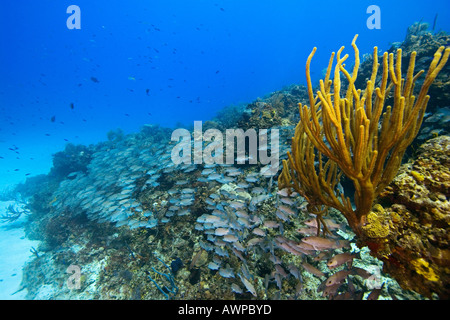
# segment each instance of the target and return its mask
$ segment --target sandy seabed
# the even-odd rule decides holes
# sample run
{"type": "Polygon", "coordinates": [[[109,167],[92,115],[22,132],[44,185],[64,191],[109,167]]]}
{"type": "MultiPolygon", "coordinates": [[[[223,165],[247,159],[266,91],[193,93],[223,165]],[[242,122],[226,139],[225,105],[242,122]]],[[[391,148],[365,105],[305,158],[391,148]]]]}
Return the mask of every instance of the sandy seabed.
{"type": "MultiPolygon", "coordinates": [[[[13,223],[4,222],[0,222],[0,300],[24,300],[27,293],[26,289],[19,291],[22,279],[22,270],[25,263],[30,259],[32,259],[33,255],[30,251],[31,248],[38,246],[39,241],[33,241],[26,238],[23,226],[26,217],[23,216],[13,223]]],[[[13,200],[12,201],[0,202],[0,215],[3,215],[10,204],[14,204],[13,200]]]]}

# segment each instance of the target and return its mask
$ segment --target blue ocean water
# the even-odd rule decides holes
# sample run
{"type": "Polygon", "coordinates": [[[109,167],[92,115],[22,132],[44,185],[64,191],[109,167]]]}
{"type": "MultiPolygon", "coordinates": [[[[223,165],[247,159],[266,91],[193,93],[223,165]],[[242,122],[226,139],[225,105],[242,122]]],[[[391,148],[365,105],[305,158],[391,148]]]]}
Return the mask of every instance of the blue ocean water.
{"type": "Polygon", "coordinates": [[[107,131],[121,127],[126,133],[137,131],[143,124],[158,124],[171,128],[192,125],[193,120],[210,120],[222,107],[246,103],[290,84],[305,83],[304,68],[306,59],[314,46],[318,47],[312,66],[312,76],[315,83],[322,77],[331,52],[344,45],[348,48],[354,35],[359,34],[357,43],[361,54],[372,52],[373,45],[385,51],[390,43],[404,40],[408,26],[417,21],[427,22],[437,30],[450,30],[450,6],[448,0],[430,1],[336,1],[252,0],[236,1],[176,0],[154,1],[43,1],[2,1],[0,5],[0,141],[1,187],[23,181],[29,175],[49,172],[52,154],[63,149],[67,142],[87,144],[105,140],[107,131]],[[70,15],[66,11],[70,5],[78,5],[81,13],[81,29],[68,29],[66,23],[70,15]],[[371,4],[380,7],[381,29],[367,28],[367,9],[371,4]]]}
{"type": "MultiPolygon", "coordinates": [[[[310,68],[314,86],[323,77],[330,54],[344,45],[350,56],[346,65],[352,65],[353,53],[350,44],[355,34],[359,34],[357,42],[361,58],[376,46],[382,51],[405,39],[407,28],[416,22],[427,22],[433,32],[450,31],[450,5],[447,0],[433,1],[316,1],[274,0],[212,1],[200,0],[170,1],[56,1],[4,1],[0,3],[0,162],[0,200],[4,200],[3,193],[28,177],[48,172],[52,165],[52,155],[64,149],[67,143],[90,145],[107,139],[107,132],[120,128],[126,133],[138,132],[143,125],[150,124],[171,128],[190,127],[194,121],[210,121],[223,107],[246,104],[291,84],[305,84],[305,62],[313,47],[318,47],[310,68]],[[373,6],[379,9],[379,28],[369,28],[373,6]],[[75,19],[81,28],[69,29],[73,4],[81,11],[75,19]]],[[[174,172],[165,149],[158,145],[158,152],[151,151],[151,146],[138,144],[130,146],[124,144],[112,151],[100,148],[94,160],[96,167],[83,181],[83,175],[69,174],[58,191],[48,202],[59,214],[66,205],[75,211],[82,207],[93,220],[112,221],[118,226],[128,225],[130,229],[145,228],[151,229],[173,219],[183,219],[190,215],[196,189],[190,187],[191,180],[179,180],[166,194],[175,195],[167,205],[166,217],[158,217],[130,195],[138,189],[148,193],[159,185],[158,179],[161,174],[174,172]],[[145,163],[146,167],[145,186],[135,184],[145,163]],[[125,203],[129,211],[120,211],[125,203]]],[[[26,216],[12,224],[0,222],[0,299],[25,298],[25,292],[19,290],[22,268],[26,259],[39,256],[39,244],[27,239],[22,227],[26,216]]],[[[207,167],[196,181],[225,184],[244,172],[240,169],[228,168],[219,173],[207,167]]],[[[224,204],[238,210],[244,203],[235,200],[237,195],[225,192],[211,194],[205,201],[211,210],[224,204]]],[[[272,200],[261,182],[251,186],[252,197],[248,209],[254,213],[257,204],[272,200]]],[[[277,221],[288,222],[294,200],[282,197],[280,208],[275,214],[277,221]]],[[[22,209],[25,203],[0,201],[0,215],[22,209]]],[[[224,265],[218,272],[224,278],[239,278],[245,286],[247,277],[224,265]]],[[[274,220],[252,221],[264,227],[252,233],[263,237],[268,229],[281,227],[274,220]]],[[[202,223],[216,216],[204,214],[196,218],[195,230],[208,229],[202,223]]],[[[241,176],[240,183],[243,189],[260,179],[246,171],[245,182],[241,176]]],[[[214,233],[232,244],[238,238],[227,230],[214,233]]],[[[184,179],[196,168],[183,167],[184,179]]],[[[213,244],[201,242],[200,247],[211,250],[213,244]]],[[[240,250],[236,244],[234,254],[242,260],[240,250]]],[[[43,288],[37,298],[44,298],[47,290],[43,288]]],[[[282,249],[285,242],[272,242],[282,249]]],[[[217,256],[226,254],[215,247],[217,256]]],[[[212,264],[208,269],[215,270],[220,266],[212,264]]],[[[230,287],[235,293],[243,289],[230,287]]]]}

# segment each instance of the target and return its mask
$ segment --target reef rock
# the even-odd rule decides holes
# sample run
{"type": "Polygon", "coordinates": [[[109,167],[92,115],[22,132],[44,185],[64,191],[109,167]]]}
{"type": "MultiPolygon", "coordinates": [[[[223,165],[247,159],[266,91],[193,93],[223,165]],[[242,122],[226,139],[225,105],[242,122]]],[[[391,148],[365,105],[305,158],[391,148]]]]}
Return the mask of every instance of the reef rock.
{"type": "Polygon", "coordinates": [[[398,174],[391,184],[380,196],[379,202],[384,208],[384,216],[390,216],[389,236],[380,241],[379,239],[369,246],[374,254],[384,261],[384,269],[397,280],[404,289],[410,289],[432,298],[434,293],[442,299],[448,299],[450,295],[449,281],[450,277],[450,249],[449,245],[450,205],[449,199],[450,193],[450,136],[442,136],[427,141],[416,152],[417,156],[401,167],[398,174]]]}

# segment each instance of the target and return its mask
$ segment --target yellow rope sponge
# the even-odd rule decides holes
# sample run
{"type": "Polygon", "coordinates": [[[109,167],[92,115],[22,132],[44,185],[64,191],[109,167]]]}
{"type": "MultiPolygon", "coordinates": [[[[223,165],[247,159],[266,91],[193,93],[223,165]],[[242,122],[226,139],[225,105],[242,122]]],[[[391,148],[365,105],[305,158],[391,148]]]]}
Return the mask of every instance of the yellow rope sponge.
{"type": "Polygon", "coordinates": [[[382,57],[381,79],[376,79],[379,67],[377,47],[374,47],[372,73],[364,91],[354,88],[360,63],[359,52],[355,43],[357,34],[351,43],[355,54],[355,62],[351,75],[345,68],[345,62],[349,55],[342,56],[343,47],[336,53],[332,52],[325,79],[320,81],[319,91],[314,96],[310,74],[310,64],[316,50],[313,49],[307,60],[306,67],[307,86],[310,106],[299,104],[300,120],[296,127],[288,160],[283,160],[283,170],[279,178],[279,188],[292,188],[307,199],[312,209],[320,216],[329,206],[342,212],[355,232],[360,235],[364,224],[377,196],[392,180],[398,171],[404,152],[416,136],[420,128],[429,98],[427,93],[430,86],[449,58],[450,48],[440,47],[435,54],[417,97],[413,94],[415,82],[424,72],[423,70],[414,75],[416,52],[412,52],[405,79],[401,76],[402,49],[398,49],[396,55],[385,52],[382,57]],[[355,188],[355,209],[353,209],[349,198],[339,191],[337,185],[342,174],[351,179],[355,188]],[[348,84],[343,95],[341,93],[341,73],[347,80],[348,84]],[[384,106],[388,98],[392,98],[393,105],[384,106]],[[336,56],[336,63],[333,70],[333,62],[336,56]],[[333,79],[329,79],[333,71],[333,79]]]}

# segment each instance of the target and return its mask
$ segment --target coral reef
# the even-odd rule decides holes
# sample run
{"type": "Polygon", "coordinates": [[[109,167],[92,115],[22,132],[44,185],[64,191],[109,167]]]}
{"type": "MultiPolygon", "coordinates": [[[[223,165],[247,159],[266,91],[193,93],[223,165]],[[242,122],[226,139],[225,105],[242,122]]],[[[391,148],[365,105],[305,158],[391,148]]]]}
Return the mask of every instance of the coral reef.
{"type": "Polygon", "coordinates": [[[84,172],[86,171],[87,167],[91,160],[91,157],[93,152],[90,148],[83,145],[75,145],[69,142],[66,146],[64,151],[55,153],[53,156],[53,166],[51,170],[50,175],[62,179],[66,177],[70,173],[79,171],[84,172]]]}
{"type": "Polygon", "coordinates": [[[306,94],[306,87],[295,85],[273,93],[264,99],[260,99],[248,105],[243,115],[243,119],[238,122],[238,127],[243,129],[254,128],[271,128],[280,126],[285,127],[294,125],[298,120],[298,114],[292,111],[296,108],[294,108],[299,100],[303,100],[306,94]]]}
{"type": "Polygon", "coordinates": [[[383,242],[371,244],[373,254],[383,260],[385,271],[394,276],[404,288],[410,289],[429,297],[435,292],[441,299],[448,299],[450,295],[448,284],[450,280],[450,240],[449,236],[450,216],[450,136],[443,136],[429,140],[418,149],[416,158],[401,166],[398,174],[390,185],[380,195],[379,202],[384,206],[386,214],[390,217],[390,232],[388,236],[383,237],[383,242]]]}
{"type": "Polygon", "coordinates": [[[385,246],[386,239],[390,234],[389,217],[381,206],[377,205],[373,208],[374,201],[395,176],[405,152],[419,131],[429,98],[427,94],[429,88],[446,63],[450,54],[450,48],[439,47],[435,54],[417,97],[414,94],[414,84],[423,72],[423,70],[414,75],[416,52],[412,52],[406,78],[401,78],[402,50],[398,48],[394,65],[394,54],[384,53],[380,86],[375,88],[378,66],[377,47],[374,48],[372,72],[364,92],[355,88],[360,60],[354,36],[352,44],[355,54],[355,64],[351,75],[342,65],[349,55],[341,56],[343,46],[336,54],[336,65],[334,69],[334,79],[330,80],[335,53],[331,55],[325,79],[320,81],[320,90],[314,95],[311,82],[309,66],[316,49],[314,48],[307,61],[306,74],[310,107],[299,105],[301,115],[292,142],[292,154],[288,153],[289,160],[283,160],[283,171],[279,178],[279,188],[292,188],[308,200],[310,207],[317,216],[317,223],[323,222],[325,233],[327,229],[321,218],[330,206],[340,211],[346,218],[350,226],[357,235],[361,246],[369,243],[371,248],[385,246]],[[349,198],[336,187],[343,174],[352,180],[355,189],[354,200],[355,210],[349,198]],[[345,75],[348,84],[345,96],[341,96],[340,73],[345,75]],[[394,92],[393,106],[384,106],[391,90],[394,92]]]}
{"type": "MultiPolygon", "coordinates": [[[[262,164],[174,164],[170,159],[174,142],[170,140],[171,130],[154,125],[145,125],[138,133],[124,134],[120,129],[107,134],[108,140],[88,147],[70,145],[57,156],[51,174],[29,179],[17,189],[27,201],[28,214],[27,235],[42,242],[33,250],[34,258],[25,266],[22,289],[27,290],[29,299],[286,299],[426,299],[414,290],[428,297],[447,297],[444,289],[448,284],[448,168],[448,150],[446,137],[440,137],[417,151],[419,157],[400,168],[397,178],[382,192],[376,204],[368,213],[360,230],[369,241],[362,243],[348,227],[346,220],[336,209],[315,207],[298,193],[279,188],[276,176],[271,178],[261,174],[262,164]],[[70,271],[77,265],[81,271],[77,289],[69,286],[70,271]],[[404,289],[391,277],[396,277],[404,289]]],[[[293,85],[243,106],[234,106],[225,109],[214,119],[203,124],[203,128],[280,129],[280,158],[286,160],[295,128],[300,119],[296,105],[309,99],[307,86],[293,85]]],[[[334,190],[348,192],[347,186],[336,178],[343,175],[313,158],[308,158],[311,170],[322,166],[328,170],[325,179],[332,183],[334,190]]],[[[445,34],[433,35],[430,40],[419,27],[418,38],[410,38],[409,49],[421,37],[431,43],[445,34]]],[[[371,79],[373,64],[368,60],[361,64],[360,72],[368,72],[371,79]]],[[[430,63],[430,58],[416,59],[416,66],[430,63]]],[[[445,115],[433,122],[423,122],[424,126],[440,124],[445,115]]],[[[392,71],[398,80],[408,75],[399,76],[399,68],[392,71]]],[[[386,103],[394,103],[393,96],[386,94],[386,103]]],[[[355,84],[365,77],[358,75],[355,84]]],[[[342,88],[349,87],[344,78],[342,88]]],[[[400,55],[408,54],[405,48],[400,55]]],[[[360,91],[355,96],[364,96],[360,91]]]]}
{"type": "MultiPolygon", "coordinates": [[[[371,273],[359,270],[372,265],[378,268],[376,260],[365,257],[365,261],[355,261],[356,266],[349,269],[349,279],[340,279],[332,291],[323,283],[336,272],[349,268],[345,265],[329,271],[325,261],[334,254],[349,251],[348,242],[332,228],[331,219],[327,221],[339,246],[332,243],[312,249],[306,242],[311,234],[317,234],[316,228],[309,223],[312,217],[305,209],[305,199],[276,192],[276,182],[259,174],[261,166],[173,165],[168,157],[172,147],[163,142],[148,144],[148,137],[139,133],[125,136],[122,140],[98,144],[85,173],[78,172],[58,184],[48,183],[46,188],[29,200],[32,212],[27,230],[29,236],[43,241],[35,251],[35,258],[24,270],[23,288],[28,290],[28,299],[288,299],[360,298],[370,289],[364,283],[371,273]],[[79,266],[81,270],[79,289],[70,289],[67,284],[68,278],[67,269],[71,266],[79,266]],[[183,263],[176,272],[169,273],[167,267],[178,259],[183,263]]],[[[407,297],[410,293],[402,292],[396,283],[380,275],[378,280],[391,283],[380,297],[400,296],[407,297]]],[[[353,235],[349,233],[345,237],[352,240],[353,235]]]]}

